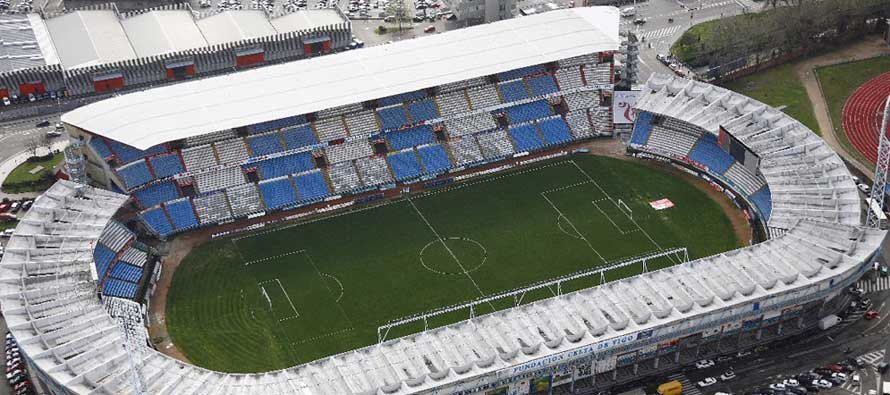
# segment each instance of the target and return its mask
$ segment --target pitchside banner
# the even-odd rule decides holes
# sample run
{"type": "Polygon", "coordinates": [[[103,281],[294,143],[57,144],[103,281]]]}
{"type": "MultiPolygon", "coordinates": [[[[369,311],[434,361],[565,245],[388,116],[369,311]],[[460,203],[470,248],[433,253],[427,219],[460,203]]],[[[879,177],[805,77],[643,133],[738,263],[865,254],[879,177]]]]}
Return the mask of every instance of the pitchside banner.
{"type": "Polygon", "coordinates": [[[631,124],[635,121],[635,116],[633,112],[633,108],[635,104],[640,91],[613,91],[613,124],[631,124]]]}

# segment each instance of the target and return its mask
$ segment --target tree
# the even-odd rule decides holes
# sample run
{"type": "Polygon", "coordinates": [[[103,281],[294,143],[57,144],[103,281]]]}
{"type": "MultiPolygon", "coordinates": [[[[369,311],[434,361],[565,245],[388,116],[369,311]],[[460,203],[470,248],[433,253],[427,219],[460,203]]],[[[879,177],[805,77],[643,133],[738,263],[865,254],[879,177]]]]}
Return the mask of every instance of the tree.
{"type": "Polygon", "coordinates": [[[31,157],[35,157],[38,156],[38,151],[42,148],[46,148],[48,151],[50,147],[50,142],[48,138],[45,133],[40,133],[33,136],[26,141],[26,148],[27,152],[29,152],[31,157]]]}
{"type": "Polygon", "coordinates": [[[404,4],[404,0],[392,0],[387,3],[385,10],[386,15],[395,17],[398,23],[399,31],[403,30],[402,29],[402,22],[406,17],[407,12],[404,4]]]}

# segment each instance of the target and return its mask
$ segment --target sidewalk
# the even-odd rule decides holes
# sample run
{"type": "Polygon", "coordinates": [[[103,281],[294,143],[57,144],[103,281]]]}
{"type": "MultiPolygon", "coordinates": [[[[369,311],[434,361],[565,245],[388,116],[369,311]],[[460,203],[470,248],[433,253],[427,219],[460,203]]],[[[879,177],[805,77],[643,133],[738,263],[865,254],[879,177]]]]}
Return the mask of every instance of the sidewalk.
{"type": "MultiPolygon", "coordinates": [[[[29,151],[22,151],[12,156],[0,164],[0,185],[4,179],[20,164],[26,162],[31,155],[29,151]]],[[[39,196],[40,192],[32,192],[13,194],[5,193],[0,190],[0,199],[7,198],[12,200],[16,200],[26,198],[33,198],[39,196]]],[[[42,155],[48,154],[50,152],[64,149],[68,144],[68,140],[61,140],[53,143],[48,151],[46,148],[38,149],[37,154],[42,155]]]]}

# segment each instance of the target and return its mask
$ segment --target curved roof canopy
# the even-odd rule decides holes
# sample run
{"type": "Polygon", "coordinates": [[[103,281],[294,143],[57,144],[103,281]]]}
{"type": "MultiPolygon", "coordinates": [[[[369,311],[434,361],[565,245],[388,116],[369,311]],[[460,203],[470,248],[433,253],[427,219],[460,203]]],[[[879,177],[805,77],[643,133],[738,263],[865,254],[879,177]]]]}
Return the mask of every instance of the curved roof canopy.
{"type": "Polygon", "coordinates": [[[588,7],[562,10],[483,25],[377,46],[172,85],[119,96],[79,108],[63,115],[63,121],[81,129],[142,149],[170,141],[322,110],[493,74],[519,68],[597,52],[618,50],[619,44],[617,8],[611,7],[588,7]]]}

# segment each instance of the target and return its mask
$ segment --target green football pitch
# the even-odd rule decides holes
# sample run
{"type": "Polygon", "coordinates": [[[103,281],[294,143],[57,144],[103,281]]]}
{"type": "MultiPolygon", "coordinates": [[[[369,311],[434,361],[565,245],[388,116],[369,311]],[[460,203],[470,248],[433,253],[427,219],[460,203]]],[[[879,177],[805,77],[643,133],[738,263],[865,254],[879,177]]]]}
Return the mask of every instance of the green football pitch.
{"type": "MultiPolygon", "coordinates": [[[[634,162],[591,156],[575,156],[532,165],[374,204],[352,206],[353,210],[231,238],[214,240],[193,249],[176,270],[167,298],[166,323],[173,342],[195,365],[227,372],[259,372],[283,368],[376,343],[378,327],[388,321],[453,305],[668,248],[686,246],[691,259],[733,249],[740,245],[719,205],[701,191],[674,175],[634,162]],[[647,202],[668,197],[676,207],[655,212],[647,202]]],[[[458,311],[436,317],[428,323],[433,328],[468,318],[470,311],[458,311]]],[[[566,292],[598,284],[599,275],[568,282],[561,289],[566,292]]],[[[607,272],[606,281],[638,274],[643,268],[630,266],[607,272]]],[[[512,298],[478,306],[476,315],[511,307],[512,298]]],[[[393,328],[390,338],[423,330],[422,322],[393,328]]],[[[545,288],[526,294],[523,303],[554,296],[553,290],[545,288]]],[[[660,258],[648,263],[649,271],[671,265],[676,259],[660,258]]]]}

